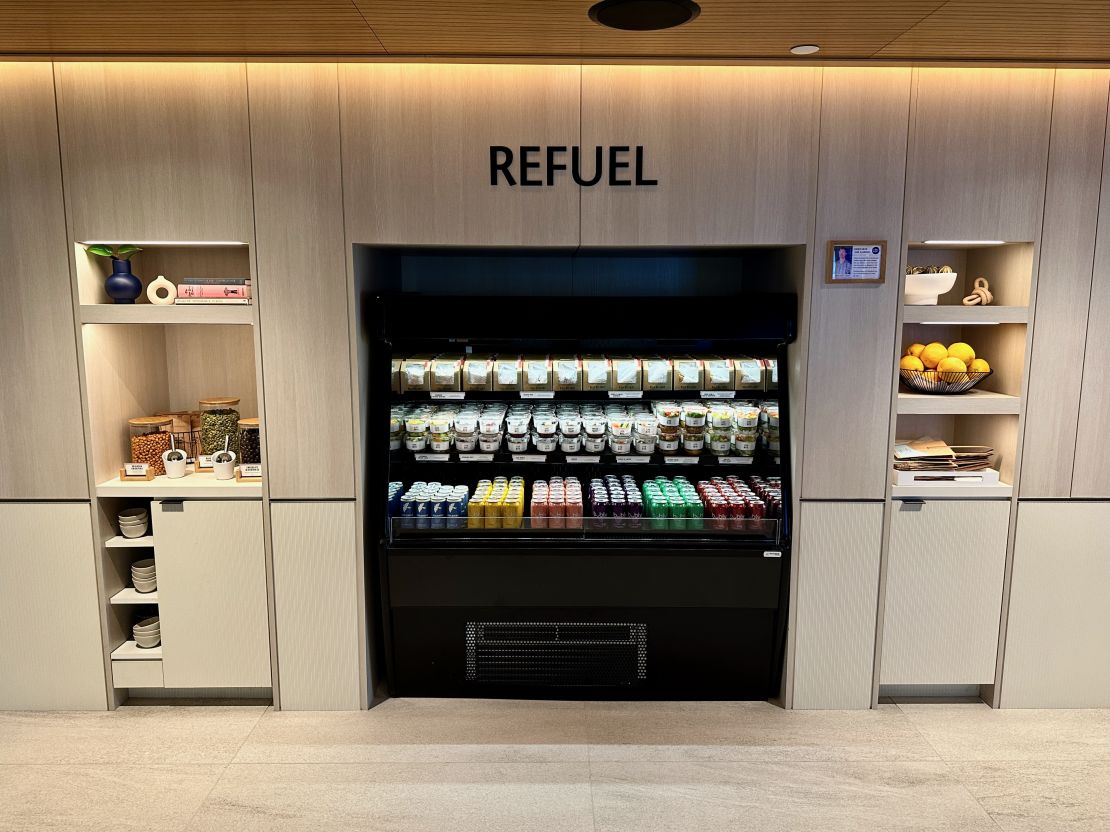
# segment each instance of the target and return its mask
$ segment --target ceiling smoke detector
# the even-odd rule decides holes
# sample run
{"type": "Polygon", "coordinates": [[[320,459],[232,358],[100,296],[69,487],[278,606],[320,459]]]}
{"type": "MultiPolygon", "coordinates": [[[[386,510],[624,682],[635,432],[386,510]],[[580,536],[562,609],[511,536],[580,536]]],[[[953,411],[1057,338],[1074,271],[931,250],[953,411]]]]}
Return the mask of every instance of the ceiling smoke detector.
{"type": "Polygon", "coordinates": [[[700,12],[700,6],[692,0],[602,0],[589,8],[589,15],[592,20],[607,27],[628,31],[654,31],[667,29],[679,26],[696,18],[700,12]]]}

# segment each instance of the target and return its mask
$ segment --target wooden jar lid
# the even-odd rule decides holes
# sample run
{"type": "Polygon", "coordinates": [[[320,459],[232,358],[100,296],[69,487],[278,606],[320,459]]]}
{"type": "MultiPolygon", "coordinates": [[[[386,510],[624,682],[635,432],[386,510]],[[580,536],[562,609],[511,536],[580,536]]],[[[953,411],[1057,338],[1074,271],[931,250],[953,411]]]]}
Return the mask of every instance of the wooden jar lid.
{"type": "Polygon", "coordinates": [[[240,419],[238,423],[240,428],[258,428],[260,424],[260,421],[258,417],[250,417],[248,418],[240,419]]]}
{"type": "Polygon", "coordinates": [[[241,399],[237,397],[212,397],[198,400],[201,407],[226,407],[239,404],[241,399]]]}
{"type": "Polygon", "coordinates": [[[137,427],[152,427],[170,425],[173,421],[172,417],[166,416],[145,416],[132,418],[127,421],[129,425],[137,427]]]}

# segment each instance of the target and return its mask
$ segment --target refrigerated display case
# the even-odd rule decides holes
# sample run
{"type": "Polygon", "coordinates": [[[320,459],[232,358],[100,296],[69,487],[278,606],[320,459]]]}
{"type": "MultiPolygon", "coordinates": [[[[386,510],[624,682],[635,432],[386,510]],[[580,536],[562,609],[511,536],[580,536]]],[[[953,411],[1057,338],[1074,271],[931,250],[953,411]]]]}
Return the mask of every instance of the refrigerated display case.
{"type": "Polygon", "coordinates": [[[795,337],[796,299],[792,294],[749,294],[717,297],[504,297],[385,295],[372,299],[367,438],[370,527],[381,597],[386,676],[391,695],[597,698],[691,698],[764,699],[778,694],[785,630],[790,553],[789,401],[777,374],[795,337]]]}

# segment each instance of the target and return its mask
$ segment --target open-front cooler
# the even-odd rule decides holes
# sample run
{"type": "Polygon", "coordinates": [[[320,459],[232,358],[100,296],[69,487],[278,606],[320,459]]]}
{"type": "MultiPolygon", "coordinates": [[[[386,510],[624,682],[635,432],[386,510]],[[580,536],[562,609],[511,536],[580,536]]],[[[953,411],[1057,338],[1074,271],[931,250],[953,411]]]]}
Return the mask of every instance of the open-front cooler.
{"type": "Polygon", "coordinates": [[[739,296],[683,298],[383,296],[373,299],[368,464],[373,476],[370,527],[378,531],[377,561],[388,684],[392,695],[553,697],[761,699],[778,695],[785,631],[790,551],[789,402],[778,376],[795,332],[795,296],[751,293],[739,296]]]}

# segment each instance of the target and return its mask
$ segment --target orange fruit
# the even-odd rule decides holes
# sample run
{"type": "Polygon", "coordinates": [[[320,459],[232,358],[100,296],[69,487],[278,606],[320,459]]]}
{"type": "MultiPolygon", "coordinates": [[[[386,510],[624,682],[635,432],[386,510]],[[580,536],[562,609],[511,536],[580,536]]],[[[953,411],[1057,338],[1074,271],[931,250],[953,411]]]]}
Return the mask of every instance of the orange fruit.
{"type": "Polygon", "coordinates": [[[972,372],[990,372],[991,368],[987,361],[981,358],[976,358],[968,365],[968,370],[972,372]]]}
{"type": "Polygon", "coordinates": [[[962,361],[965,365],[969,365],[975,360],[976,356],[974,349],[966,343],[962,342],[956,342],[948,347],[948,356],[957,358],[962,361]]]}
{"type": "Polygon", "coordinates": [[[908,355],[901,358],[899,365],[900,369],[921,371],[925,369],[924,365],[920,359],[912,355],[908,355]]]}
{"type": "Polygon", "coordinates": [[[940,361],[936,368],[938,372],[939,379],[946,382],[959,382],[967,380],[966,372],[967,368],[966,364],[958,358],[952,357],[946,357],[940,361]]]}
{"type": "Polygon", "coordinates": [[[907,347],[905,354],[907,356],[919,357],[925,348],[925,344],[915,343],[907,347]]]}
{"type": "Polygon", "coordinates": [[[926,346],[918,356],[926,368],[932,369],[937,367],[942,360],[948,357],[948,352],[946,347],[942,343],[934,342],[926,346]]]}

